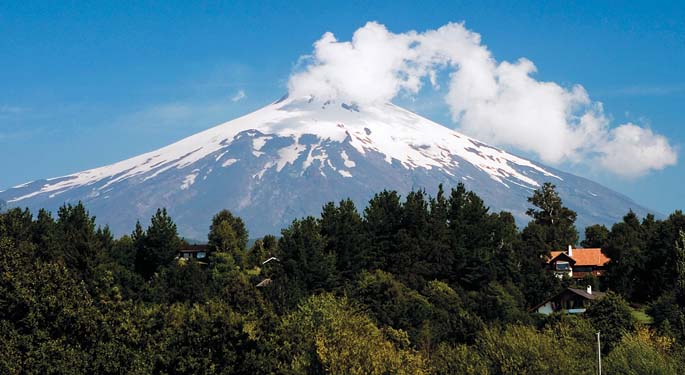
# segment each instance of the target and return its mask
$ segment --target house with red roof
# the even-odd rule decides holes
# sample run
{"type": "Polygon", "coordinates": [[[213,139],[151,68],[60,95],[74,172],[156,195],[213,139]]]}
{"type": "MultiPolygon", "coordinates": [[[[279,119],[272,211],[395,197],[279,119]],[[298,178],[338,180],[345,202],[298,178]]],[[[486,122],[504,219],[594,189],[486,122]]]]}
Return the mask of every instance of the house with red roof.
{"type": "Polygon", "coordinates": [[[580,279],[589,274],[599,277],[603,276],[606,269],[607,263],[611,260],[602,252],[601,248],[573,248],[570,245],[566,251],[551,251],[551,257],[547,263],[549,268],[561,279],[565,274],[575,279],[580,279]]]}

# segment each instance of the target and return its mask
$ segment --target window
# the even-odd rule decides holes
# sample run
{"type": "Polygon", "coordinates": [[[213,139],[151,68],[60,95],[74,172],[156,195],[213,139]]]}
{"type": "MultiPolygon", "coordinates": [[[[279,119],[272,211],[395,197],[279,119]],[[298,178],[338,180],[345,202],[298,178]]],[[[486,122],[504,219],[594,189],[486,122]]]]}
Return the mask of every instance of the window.
{"type": "Polygon", "coordinates": [[[200,259],[204,258],[206,257],[206,253],[204,252],[198,252],[197,254],[197,258],[200,259]]]}
{"type": "Polygon", "coordinates": [[[593,267],[591,266],[584,266],[582,267],[575,267],[574,270],[576,272],[592,272],[593,267]]]}
{"type": "Polygon", "coordinates": [[[183,253],[183,257],[184,259],[188,259],[190,258],[190,254],[188,253],[183,253]]]}
{"type": "Polygon", "coordinates": [[[564,262],[560,261],[561,262],[556,262],[556,270],[561,271],[569,271],[570,269],[570,265],[568,262],[564,262]]]}

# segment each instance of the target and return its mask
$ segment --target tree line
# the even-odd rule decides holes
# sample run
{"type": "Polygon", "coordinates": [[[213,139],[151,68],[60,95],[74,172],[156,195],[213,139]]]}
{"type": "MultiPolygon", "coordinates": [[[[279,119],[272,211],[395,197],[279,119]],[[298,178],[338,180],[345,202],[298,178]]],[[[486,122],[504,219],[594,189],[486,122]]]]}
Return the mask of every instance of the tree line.
{"type": "Polygon", "coordinates": [[[98,226],[83,204],[63,205],[55,215],[41,209],[35,216],[27,209],[11,208],[0,214],[0,373],[6,374],[38,373],[43,374],[121,373],[196,374],[270,373],[287,374],[457,374],[595,374],[595,332],[602,331],[605,372],[625,374],[677,374],[685,356],[685,216],[678,210],[662,221],[650,215],[640,220],[632,211],[610,228],[598,225],[586,228],[582,243],[575,227],[576,214],[565,206],[552,184],[545,184],[531,194],[530,222],[520,230],[509,212],[492,212],[478,195],[460,184],[446,192],[441,185],[433,197],[420,189],[403,198],[395,191],[376,193],[361,213],[350,199],[324,205],[320,216],[296,219],[277,236],[267,235],[248,247],[249,234],[242,219],[223,209],[213,217],[207,236],[207,258],[180,260],[177,252],[186,245],[167,211],[160,208],[146,225],[137,222],[130,235],[115,238],[107,227],[98,226]],[[558,278],[545,267],[552,250],[564,250],[569,245],[600,247],[611,259],[605,277],[599,280],[591,276],[579,281],[558,278]],[[567,287],[588,285],[608,292],[580,316],[534,314],[529,309],[567,287]],[[636,320],[636,308],[652,317],[650,324],[636,320]]]}

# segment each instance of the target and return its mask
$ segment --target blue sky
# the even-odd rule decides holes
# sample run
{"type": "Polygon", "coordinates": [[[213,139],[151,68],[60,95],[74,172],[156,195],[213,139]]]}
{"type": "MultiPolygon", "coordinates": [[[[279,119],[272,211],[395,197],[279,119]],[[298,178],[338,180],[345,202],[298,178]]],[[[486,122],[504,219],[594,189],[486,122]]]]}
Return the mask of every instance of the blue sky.
{"type": "MultiPolygon", "coordinates": [[[[533,78],[567,87],[582,84],[593,101],[601,102],[613,125],[634,122],[666,137],[678,153],[678,164],[633,179],[567,161],[555,166],[594,179],[664,213],[685,207],[682,155],[685,136],[681,109],[685,96],[685,6],[676,2],[649,2],[613,3],[583,2],[548,4],[521,1],[509,4],[498,2],[347,2],[336,4],[317,2],[243,2],[209,3],[171,2],[34,2],[3,2],[0,17],[0,189],[37,178],[57,176],[114,162],[164,145],[260,107],[284,94],[299,57],[312,52],[312,44],[328,30],[344,41],[368,21],[378,21],[394,33],[435,29],[449,22],[464,22],[467,29],[477,32],[497,60],[514,62],[524,56],[538,66],[533,78]],[[245,97],[234,101],[241,90],[245,97]]],[[[412,101],[403,96],[395,101],[444,124],[453,126],[448,107],[442,103],[442,93],[425,87],[412,101]]],[[[537,155],[518,150],[524,157],[537,155]]],[[[625,154],[626,165],[634,158],[625,154]]]]}

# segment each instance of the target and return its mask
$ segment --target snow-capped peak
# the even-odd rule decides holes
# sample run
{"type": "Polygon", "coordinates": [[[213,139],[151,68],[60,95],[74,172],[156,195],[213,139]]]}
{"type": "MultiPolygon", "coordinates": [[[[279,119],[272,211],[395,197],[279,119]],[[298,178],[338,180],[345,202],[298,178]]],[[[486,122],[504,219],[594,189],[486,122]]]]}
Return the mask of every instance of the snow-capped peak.
{"type": "MultiPolygon", "coordinates": [[[[443,170],[449,174],[465,160],[497,181],[506,184],[505,180],[533,187],[539,186],[539,182],[519,171],[519,167],[533,168],[548,177],[560,178],[554,174],[528,161],[473,139],[390,103],[361,107],[355,104],[329,100],[322,102],[313,97],[291,98],[286,97],[259,110],[188,137],[168,146],[114,164],[48,180],[42,188],[13,198],[8,202],[16,202],[42,194],[58,194],[72,188],[107,180],[98,190],[105,190],[113,184],[134,177],[142,177],[146,180],[151,179],[172,168],[182,169],[229,146],[239,134],[253,129],[253,155],[259,157],[262,153],[261,149],[272,136],[290,137],[295,140],[293,145],[282,147],[278,159],[266,161],[263,170],[255,175],[260,178],[268,168],[282,169],[285,164],[293,162],[305,149],[296,142],[304,135],[313,135],[324,141],[347,142],[360,153],[375,152],[382,154],[388,163],[398,162],[407,169],[423,168],[443,170]]],[[[238,160],[220,160],[224,156],[220,154],[215,158],[226,166],[233,164],[238,160]]],[[[196,179],[188,177],[183,183],[184,190],[196,179]]],[[[310,166],[315,156],[310,155],[304,164],[305,168],[310,166]]],[[[354,161],[343,155],[347,164],[353,167],[354,161]]],[[[341,175],[352,176],[348,170],[340,170],[341,175]]],[[[317,160],[324,161],[325,156],[319,156],[317,160]]]]}
{"type": "Polygon", "coordinates": [[[0,199],[10,206],[55,209],[66,202],[84,201],[101,224],[108,224],[117,235],[129,231],[136,220],[146,220],[157,208],[166,207],[174,217],[182,234],[196,239],[205,236],[209,220],[219,209],[226,208],[243,217],[253,235],[276,233],[296,217],[317,214],[326,202],[350,197],[361,208],[373,194],[384,189],[396,190],[402,194],[414,189],[435,189],[439,183],[449,187],[461,182],[478,193],[493,208],[512,212],[519,222],[526,222],[527,196],[543,182],[554,181],[570,208],[578,210],[580,225],[613,222],[623,216],[629,208],[645,213],[639,206],[625,197],[590,181],[534,163],[473,139],[390,103],[360,105],[351,102],[287,97],[248,114],[188,137],[170,145],[114,164],[60,177],[30,182],[0,192],[0,199]]]}

